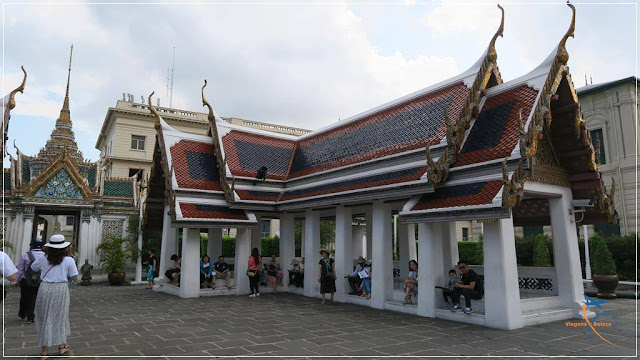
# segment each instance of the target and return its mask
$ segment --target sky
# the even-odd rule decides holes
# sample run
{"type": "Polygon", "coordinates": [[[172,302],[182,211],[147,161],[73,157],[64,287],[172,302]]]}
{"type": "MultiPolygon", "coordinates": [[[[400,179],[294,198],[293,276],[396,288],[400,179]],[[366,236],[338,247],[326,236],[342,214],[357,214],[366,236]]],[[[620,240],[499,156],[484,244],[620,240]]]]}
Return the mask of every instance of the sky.
{"type": "MultiPolygon", "coordinates": [[[[3,4],[3,94],[7,94],[22,81],[21,64],[28,71],[28,79],[25,92],[17,95],[9,130],[9,152],[14,154],[13,139],[24,154],[34,155],[43,147],[54,126],[64,99],[70,45],[74,45],[70,93],[71,116],[78,145],[86,158],[96,161],[100,156],[95,144],[108,109],[116,105],[123,92],[133,94],[138,103],[155,90],[162,106],[168,106],[167,75],[175,48],[173,107],[193,111],[202,111],[200,89],[205,78],[209,83],[205,94],[219,115],[317,129],[464,72],[482,55],[500,22],[500,13],[495,1],[479,2],[446,1],[440,2],[401,1],[382,4],[271,3],[235,4],[194,4],[89,3],[3,4]]],[[[596,83],[637,75],[637,4],[587,3],[576,4],[577,12],[575,38],[568,40],[569,66],[576,87],[583,86],[585,73],[596,83]]],[[[524,75],[545,59],[565,33],[571,20],[571,12],[563,0],[528,4],[523,1],[500,1],[505,11],[504,37],[497,40],[498,66],[505,81],[524,75]]]]}

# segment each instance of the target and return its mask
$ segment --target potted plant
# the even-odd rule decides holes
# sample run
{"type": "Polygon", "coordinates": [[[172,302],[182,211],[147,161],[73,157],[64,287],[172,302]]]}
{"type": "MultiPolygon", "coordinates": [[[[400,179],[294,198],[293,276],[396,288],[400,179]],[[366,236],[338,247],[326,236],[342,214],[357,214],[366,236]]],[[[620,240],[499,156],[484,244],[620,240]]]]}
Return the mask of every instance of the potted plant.
{"type": "Polygon", "coordinates": [[[105,239],[98,245],[97,250],[101,264],[108,275],[108,279],[111,285],[122,285],[124,282],[126,274],[125,275],[124,268],[128,261],[137,258],[137,248],[126,238],[112,236],[105,239]]]}
{"type": "Polygon", "coordinates": [[[614,260],[604,240],[597,234],[596,234],[589,239],[590,243],[590,256],[593,275],[593,282],[598,290],[597,297],[607,299],[612,299],[616,297],[615,292],[619,281],[614,260]]]}

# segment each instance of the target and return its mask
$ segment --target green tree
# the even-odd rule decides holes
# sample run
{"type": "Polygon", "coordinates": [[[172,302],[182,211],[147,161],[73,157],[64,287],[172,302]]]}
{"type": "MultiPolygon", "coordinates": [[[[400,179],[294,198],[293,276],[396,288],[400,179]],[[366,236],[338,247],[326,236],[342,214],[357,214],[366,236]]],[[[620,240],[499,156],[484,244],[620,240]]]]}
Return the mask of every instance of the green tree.
{"type": "Polygon", "coordinates": [[[539,234],[534,237],[533,254],[533,267],[549,267],[553,265],[551,265],[550,254],[549,250],[547,246],[547,238],[544,234],[539,234]]]}
{"type": "Polygon", "coordinates": [[[589,239],[590,255],[591,263],[593,274],[600,275],[616,275],[616,266],[611,253],[607,245],[597,232],[589,239]]]}

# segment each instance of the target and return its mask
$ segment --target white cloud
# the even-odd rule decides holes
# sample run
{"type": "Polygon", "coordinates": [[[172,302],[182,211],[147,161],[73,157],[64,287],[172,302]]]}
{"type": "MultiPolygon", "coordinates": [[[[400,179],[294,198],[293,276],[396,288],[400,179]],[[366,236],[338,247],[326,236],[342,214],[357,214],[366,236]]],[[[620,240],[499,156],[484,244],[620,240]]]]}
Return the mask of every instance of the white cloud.
{"type": "MultiPolygon", "coordinates": [[[[344,5],[284,5],[246,6],[194,5],[190,6],[132,5],[83,5],[13,6],[7,8],[7,16],[16,20],[5,24],[8,69],[24,63],[30,74],[29,84],[14,114],[46,116],[54,120],[62,104],[69,45],[74,42],[74,55],[71,79],[71,113],[82,150],[95,159],[97,152],[92,149],[108,106],[114,106],[123,91],[133,93],[136,101],[154,90],[160,94],[162,105],[168,105],[166,94],[166,71],[171,59],[172,46],[176,46],[174,106],[191,110],[202,111],[198,90],[206,77],[209,81],[207,95],[220,114],[311,128],[317,128],[457,74],[457,64],[453,58],[424,55],[408,58],[399,53],[384,57],[368,40],[361,20],[344,5]],[[60,96],[52,99],[51,92],[60,96]]],[[[15,81],[8,76],[6,83],[15,81]]]]}

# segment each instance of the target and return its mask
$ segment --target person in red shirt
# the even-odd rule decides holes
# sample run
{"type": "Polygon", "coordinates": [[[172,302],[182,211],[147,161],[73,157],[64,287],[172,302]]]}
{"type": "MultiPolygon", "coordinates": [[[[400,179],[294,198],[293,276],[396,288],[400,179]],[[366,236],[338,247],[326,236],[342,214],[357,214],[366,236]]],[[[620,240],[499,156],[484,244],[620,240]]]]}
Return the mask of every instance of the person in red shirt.
{"type": "Polygon", "coordinates": [[[258,248],[252,248],[251,255],[248,260],[248,265],[247,274],[249,277],[251,295],[248,296],[254,298],[260,296],[259,289],[260,276],[259,272],[262,267],[262,257],[260,256],[258,248]]]}

